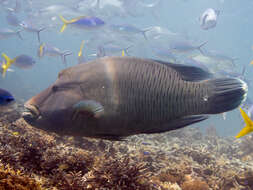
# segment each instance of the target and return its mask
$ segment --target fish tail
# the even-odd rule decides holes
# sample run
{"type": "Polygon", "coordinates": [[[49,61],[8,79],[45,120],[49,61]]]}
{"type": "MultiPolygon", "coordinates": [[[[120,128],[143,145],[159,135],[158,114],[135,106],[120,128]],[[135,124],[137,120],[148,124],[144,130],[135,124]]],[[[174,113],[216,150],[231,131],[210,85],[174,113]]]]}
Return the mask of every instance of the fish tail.
{"type": "Polygon", "coordinates": [[[236,138],[239,138],[246,135],[251,132],[253,132],[253,122],[250,118],[241,107],[240,110],[242,117],[243,118],[246,125],[245,126],[236,136],[236,138]]]}
{"type": "Polygon", "coordinates": [[[38,51],[38,57],[40,57],[40,58],[44,56],[44,49],[45,43],[41,43],[43,44],[40,44],[38,51]]]}
{"type": "Polygon", "coordinates": [[[40,41],[40,32],[46,29],[46,27],[42,27],[44,28],[40,28],[37,32],[37,36],[39,43],[40,41]]]}
{"type": "MultiPolygon", "coordinates": [[[[123,50],[125,54],[124,55],[126,54],[127,55],[129,56],[129,54],[128,50],[132,47],[134,46],[132,45],[131,45],[127,47],[122,50],[122,54],[123,54],[123,50]]],[[[122,55],[122,56],[123,56],[123,55],[122,55]]]]}
{"type": "Polygon", "coordinates": [[[5,77],[5,75],[7,71],[7,70],[10,66],[15,60],[14,58],[12,61],[12,59],[8,57],[5,53],[2,53],[3,58],[4,56],[5,62],[3,62],[1,68],[2,66],[2,76],[5,77]]]}
{"type": "Polygon", "coordinates": [[[2,55],[4,58],[6,62],[7,70],[8,68],[15,60],[16,59],[12,59],[8,57],[5,53],[2,53],[2,55]]]}
{"type": "Polygon", "coordinates": [[[203,97],[203,101],[209,101],[208,106],[204,109],[207,109],[205,113],[206,114],[216,114],[226,112],[236,108],[246,99],[247,95],[248,87],[246,83],[240,79],[238,78],[219,78],[215,79],[211,79],[207,81],[206,80],[208,87],[209,85],[209,94],[205,95],[205,97],[203,97]]]}
{"type": "Polygon", "coordinates": [[[61,56],[63,63],[64,64],[66,65],[67,64],[66,60],[66,56],[70,55],[73,53],[70,51],[66,51],[62,53],[61,56]]]}
{"type": "Polygon", "coordinates": [[[62,33],[65,29],[67,25],[68,24],[72,22],[67,20],[62,16],[60,14],[59,16],[63,23],[63,25],[60,31],[62,33]]]}
{"type": "Polygon", "coordinates": [[[201,48],[206,44],[207,44],[208,41],[207,41],[203,42],[203,43],[199,45],[197,49],[199,50],[202,55],[206,55],[205,54],[202,50],[201,48]]]}
{"type": "Polygon", "coordinates": [[[21,40],[23,40],[23,38],[20,33],[22,30],[18,30],[16,33],[21,40]]]}
{"type": "Polygon", "coordinates": [[[84,40],[82,40],[80,47],[80,49],[78,53],[78,57],[81,57],[82,56],[82,52],[84,45],[84,40]]]}
{"type": "Polygon", "coordinates": [[[7,68],[6,64],[3,62],[1,66],[2,77],[4,78],[6,74],[7,68]]]}
{"type": "Polygon", "coordinates": [[[148,39],[146,35],[146,31],[147,32],[153,29],[151,26],[150,28],[149,28],[142,30],[143,38],[144,36],[145,40],[149,40],[148,39]]]}

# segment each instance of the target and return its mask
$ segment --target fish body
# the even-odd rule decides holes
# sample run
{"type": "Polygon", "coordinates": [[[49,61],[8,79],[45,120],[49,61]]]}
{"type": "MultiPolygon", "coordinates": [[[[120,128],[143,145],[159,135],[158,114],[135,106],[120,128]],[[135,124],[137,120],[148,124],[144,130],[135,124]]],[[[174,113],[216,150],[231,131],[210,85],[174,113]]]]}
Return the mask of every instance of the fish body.
{"type": "Polygon", "coordinates": [[[40,32],[46,29],[45,27],[38,28],[32,25],[30,22],[22,21],[20,24],[21,27],[25,30],[29,32],[35,33],[37,34],[37,38],[40,43],[40,32]]]}
{"type": "Polygon", "coordinates": [[[51,45],[50,44],[42,43],[39,47],[37,53],[38,57],[42,58],[42,57],[46,56],[50,56],[52,57],[57,56],[61,57],[62,60],[65,65],[66,63],[66,57],[67,55],[71,55],[72,53],[71,51],[65,50],[67,51],[62,51],[58,48],[51,45]]]}
{"type": "Polygon", "coordinates": [[[17,36],[21,39],[23,39],[20,33],[21,31],[20,30],[16,31],[6,28],[2,28],[4,29],[0,29],[0,41],[2,39],[6,39],[12,37],[13,36],[17,36]]]}
{"type": "Polygon", "coordinates": [[[208,52],[203,53],[205,54],[200,54],[192,57],[193,60],[197,61],[202,63],[208,67],[212,73],[217,73],[224,72],[229,73],[236,72],[236,66],[235,62],[236,58],[231,58],[225,55],[208,52]]]}
{"type": "Polygon", "coordinates": [[[24,119],[33,126],[61,134],[79,136],[85,136],[103,138],[107,138],[113,140],[117,140],[122,137],[142,133],[158,133],[178,129],[197,122],[207,119],[206,114],[211,114],[222,113],[233,109],[240,105],[242,101],[246,98],[247,86],[241,79],[230,78],[212,79],[210,74],[198,68],[147,59],[143,59],[125,56],[126,57],[104,57],[84,64],[80,64],[61,71],[56,82],[43,91],[26,102],[25,105],[26,110],[23,114],[24,119]]]}
{"type": "Polygon", "coordinates": [[[143,35],[143,37],[147,40],[146,32],[150,31],[151,29],[152,31],[152,28],[142,29],[140,29],[134,26],[130,25],[114,25],[116,24],[110,26],[110,28],[114,31],[125,34],[138,34],[138,33],[143,35]]]}
{"type": "Polygon", "coordinates": [[[70,20],[66,20],[65,18],[60,15],[60,18],[64,24],[63,25],[60,31],[61,32],[63,32],[68,24],[69,24],[76,27],[86,29],[92,29],[100,27],[104,25],[105,23],[104,21],[97,17],[91,16],[81,16],[70,20]]]}
{"type": "Polygon", "coordinates": [[[204,42],[199,45],[195,45],[189,41],[185,40],[174,40],[172,41],[171,41],[169,45],[170,47],[170,49],[169,50],[176,53],[181,53],[190,52],[195,50],[199,50],[202,55],[203,53],[201,49],[201,47],[205,45],[208,42],[204,42]]]}
{"type": "Polygon", "coordinates": [[[152,47],[152,52],[161,59],[165,59],[173,63],[176,63],[177,61],[177,59],[175,55],[166,48],[156,47],[152,47]]]}
{"type": "Polygon", "coordinates": [[[3,112],[7,112],[12,110],[15,106],[15,100],[13,96],[6,90],[0,88],[0,113],[3,112]]]}
{"type": "Polygon", "coordinates": [[[4,70],[4,74],[7,70],[12,64],[17,67],[23,69],[27,69],[33,67],[33,66],[35,63],[35,61],[31,56],[22,54],[23,55],[20,55],[12,59],[9,57],[4,53],[2,53],[2,56],[5,58],[4,65],[2,65],[2,69],[4,70]]]}
{"type": "Polygon", "coordinates": [[[23,55],[20,55],[16,57],[14,62],[13,65],[19,68],[24,69],[28,69],[32,67],[33,67],[36,62],[31,56],[26,55],[22,54],[23,55]]]}
{"type": "Polygon", "coordinates": [[[203,30],[207,30],[215,27],[217,23],[217,19],[220,12],[220,11],[212,9],[213,8],[210,8],[205,11],[204,12],[199,19],[200,25],[203,30]]]}

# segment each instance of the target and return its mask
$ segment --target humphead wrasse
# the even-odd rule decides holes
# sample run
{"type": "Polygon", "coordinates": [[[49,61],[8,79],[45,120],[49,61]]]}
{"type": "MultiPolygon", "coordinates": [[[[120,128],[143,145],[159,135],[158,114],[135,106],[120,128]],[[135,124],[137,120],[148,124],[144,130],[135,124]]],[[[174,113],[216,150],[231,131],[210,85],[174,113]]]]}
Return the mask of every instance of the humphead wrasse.
{"type": "Polygon", "coordinates": [[[216,114],[225,112],[235,109],[245,100],[247,92],[247,84],[238,78],[213,78],[211,74],[199,68],[190,66],[169,63],[155,60],[130,57],[104,57],[84,64],[79,64],[61,71],[56,82],[43,91],[26,102],[23,114],[24,119],[33,126],[49,131],[64,135],[83,136],[102,138],[117,140],[130,135],[145,133],[147,134],[164,132],[181,128],[204,120],[208,118],[207,114],[216,114]]]}

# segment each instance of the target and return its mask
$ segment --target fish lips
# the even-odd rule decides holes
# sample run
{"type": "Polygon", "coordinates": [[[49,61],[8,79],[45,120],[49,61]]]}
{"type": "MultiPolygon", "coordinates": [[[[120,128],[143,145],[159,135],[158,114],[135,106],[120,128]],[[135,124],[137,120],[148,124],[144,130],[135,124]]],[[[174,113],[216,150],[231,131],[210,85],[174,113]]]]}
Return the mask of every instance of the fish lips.
{"type": "Polygon", "coordinates": [[[24,107],[25,110],[23,111],[22,116],[27,123],[32,124],[39,119],[41,115],[39,110],[36,106],[29,104],[25,104],[24,107]]]}

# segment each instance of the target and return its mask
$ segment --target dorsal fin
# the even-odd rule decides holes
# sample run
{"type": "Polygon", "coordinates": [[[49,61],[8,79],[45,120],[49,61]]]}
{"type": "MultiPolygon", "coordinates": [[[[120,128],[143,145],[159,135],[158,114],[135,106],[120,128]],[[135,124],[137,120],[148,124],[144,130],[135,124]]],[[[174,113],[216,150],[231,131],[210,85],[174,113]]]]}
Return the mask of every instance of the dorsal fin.
{"type": "Polygon", "coordinates": [[[156,62],[167,66],[170,67],[175,70],[181,75],[182,79],[188,81],[195,82],[207,79],[213,78],[213,75],[210,73],[198,67],[191,66],[180,64],[175,64],[163,61],[157,60],[153,60],[156,62]]]}

